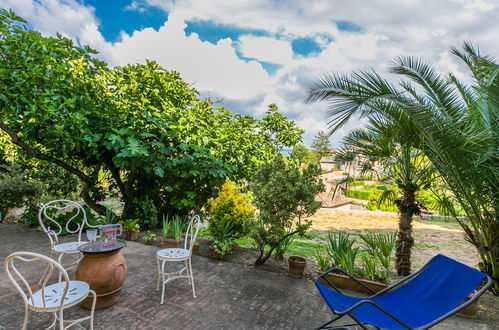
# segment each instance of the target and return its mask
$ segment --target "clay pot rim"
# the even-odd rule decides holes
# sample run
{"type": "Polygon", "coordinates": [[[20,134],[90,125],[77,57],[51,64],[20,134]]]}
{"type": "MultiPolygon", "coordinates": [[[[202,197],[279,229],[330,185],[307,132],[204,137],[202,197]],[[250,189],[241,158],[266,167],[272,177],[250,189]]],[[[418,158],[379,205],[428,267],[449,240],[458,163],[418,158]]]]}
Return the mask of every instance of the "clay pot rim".
{"type": "Polygon", "coordinates": [[[306,264],[307,262],[306,258],[299,256],[289,256],[287,260],[295,263],[306,264]]]}

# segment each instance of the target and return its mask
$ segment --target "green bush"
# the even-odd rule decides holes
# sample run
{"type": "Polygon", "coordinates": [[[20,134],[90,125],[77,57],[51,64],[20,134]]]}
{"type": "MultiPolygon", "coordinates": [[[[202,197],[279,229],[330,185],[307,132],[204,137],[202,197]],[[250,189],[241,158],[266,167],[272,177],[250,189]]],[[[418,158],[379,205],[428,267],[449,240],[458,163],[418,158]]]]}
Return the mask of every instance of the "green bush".
{"type": "Polygon", "coordinates": [[[365,182],[363,181],[351,181],[353,182],[349,182],[348,185],[353,186],[364,186],[365,184],[365,182]]]}
{"type": "Polygon", "coordinates": [[[369,200],[374,193],[371,191],[367,191],[354,189],[350,189],[345,191],[345,195],[348,197],[365,200],[369,200]]]}
{"type": "Polygon", "coordinates": [[[25,179],[22,175],[22,173],[16,172],[15,167],[5,166],[2,167],[3,173],[0,173],[0,212],[4,215],[12,208],[17,208],[37,203],[43,191],[42,185],[36,182],[31,182],[25,179]]]}
{"type": "Polygon", "coordinates": [[[209,215],[208,219],[210,228],[214,225],[227,222],[231,224],[233,234],[237,237],[243,237],[248,231],[248,223],[252,220],[254,213],[248,195],[241,192],[234,187],[233,183],[227,179],[220,192],[216,198],[212,198],[208,200],[207,209],[209,215]]]}
{"type": "MultiPolygon", "coordinates": [[[[139,223],[140,228],[145,229],[154,229],[158,227],[158,212],[154,204],[154,202],[146,197],[146,198],[142,199],[136,198],[133,201],[133,212],[129,212],[129,219],[139,219],[138,225],[139,223]]],[[[128,220],[127,218],[123,220],[128,220]]]]}

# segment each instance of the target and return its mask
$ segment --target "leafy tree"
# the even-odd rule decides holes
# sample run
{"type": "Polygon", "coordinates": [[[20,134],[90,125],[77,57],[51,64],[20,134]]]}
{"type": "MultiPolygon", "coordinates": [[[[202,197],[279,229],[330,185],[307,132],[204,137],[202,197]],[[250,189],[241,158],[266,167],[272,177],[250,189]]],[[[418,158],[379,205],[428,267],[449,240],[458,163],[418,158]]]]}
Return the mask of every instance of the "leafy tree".
{"type": "Polygon", "coordinates": [[[257,220],[252,229],[251,235],[255,241],[260,254],[254,264],[261,265],[269,259],[273,252],[287,237],[297,234],[302,234],[311,226],[311,220],[305,218],[315,213],[322,203],[315,201],[315,196],[324,190],[324,185],[317,177],[321,171],[315,163],[303,169],[287,161],[278,154],[271,162],[261,165],[251,180],[250,185],[254,198],[254,203],[260,211],[258,215],[257,220]],[[268,244],[269,250],[265,249],[268,244]]]}
{"type": "Polygon", "coordinates": [[[376,73],[358,72],[348,76],[333,74],[324,76],[309,90],[308,101],[331,101],[332,132],[343,126],[353,116],[368,117],[381,120],[388,119],[394,122],[410,120],[422,141],[421,149],[433,164],[467,215],[468,221],[462,221],[456,217],[465,232],[467,238],[477,249],[481,259],[480,269],[495,278],[494,290],[499,294],[499,158],[497,146],[499,145],[499,65],[490,57],[481,55],[470,43],[465,43],[462,49],[452,48],[452,53],[462,60],[471,72],[472,84],[469,86],[460,81],[452,74],[442,75],[437,73],[432,66],[415,57],[400,57],[395,59],[389,71],[404,78],[399,86],[395,87],[376,73]]]}
{"type": "Polygon", "coordinates": [[[361,174],[374,173],[379,176],[384,175],[397,187],[383,190],[377,201],[378,207],[386,201],[395,203],[399,211],[400,216],[396,254],[396,267],[399,275],[408,275],[411,270],[411,249],[414,243],[412,235],[412,220],[414,215],[419,215],[421,211],[421,204],[416,198],[417,192],[430,186],[435,181],[434,168],[427,158],[421,152],[417,147],[420,142],[412,127],[396,123],[371,119],[367,128],[352,130],[344,139],[344,148],[348,158],[353,154],[360,156],[363,160],[361,174]]]}
{"type": "Polygon", "coordinates": [[[311,146],[314,151],[317,155],[318,160],[330,154],[330,135],[322,131],[319,131],[317,135],[314,138],[311,146]]]}

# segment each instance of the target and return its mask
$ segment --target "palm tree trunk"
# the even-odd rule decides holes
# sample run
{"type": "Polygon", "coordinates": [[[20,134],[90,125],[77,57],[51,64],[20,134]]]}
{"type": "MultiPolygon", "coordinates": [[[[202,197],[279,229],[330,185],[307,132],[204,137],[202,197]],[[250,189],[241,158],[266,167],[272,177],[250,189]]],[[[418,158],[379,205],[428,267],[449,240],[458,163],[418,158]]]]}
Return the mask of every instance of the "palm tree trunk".
{"type": "Polygon", "coordinates": [[[415,201],[415,191],[411,190],[405,190],[402,198],[399,200],[398,207],[400,211],[399,227],[397,244],[396,255],[396,268],[399,276],[405,276],[410,274],[411,270],[411,249],[414,243],[414,240],[412,236],[412,221],[414,210],[418,208],[415,201]]]}

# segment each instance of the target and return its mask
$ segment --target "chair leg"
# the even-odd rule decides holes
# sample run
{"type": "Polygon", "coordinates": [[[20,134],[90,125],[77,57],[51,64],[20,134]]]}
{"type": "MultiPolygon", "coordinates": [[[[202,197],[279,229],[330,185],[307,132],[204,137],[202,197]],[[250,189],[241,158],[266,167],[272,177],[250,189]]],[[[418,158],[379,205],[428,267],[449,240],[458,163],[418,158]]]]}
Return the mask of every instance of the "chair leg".
{"type": "Polygon", "coordinates": [[[161,275],[160,262],[158,258],[157,260],[157,283],[156,290],[159,290],[160,280],[161,275]]]}
{"type": "Polygon", "coordinates": [[[188,264],[188,260],[186,260],[185,263],[185,267],[186,275],[188,280],[188,284],[191,284],[191,277],[190,270],[188,264]]]}
{"type": "Polygon", "coordinates": [[[93,300],[90,315],[90,330],[93,330],[94,316],[95,307],[96,303],[96,297],[97,299],[96,293],[92,290],[90,290],[89,293],[92,294],[93,298],[93,300]]]}
{"type": "Polygon", "coordinates": [[[27,328],[28,321],[29,317],[29,310],[27,305],[25,305],[25,309],[23,325],[22,330],[26,330],[27,328]]]}
{"type": "Polygon", "coordinates": [[[62,308],[59,312],[59,318],[60,326],[60,330],[64,330],[64,325],[63,314],[63,310],[62,308]]]}
{"type": "Polygon", "coordinates": [[[190,277],[193,293],[193,298],[196,298],[195,290],[194,281],[192,270],[191,259],[189,258],[188,262],[189,266],[189,270],[188,272],[190,277]]]}
{"type": "Polygon", "coordinates": [[[162,290],[161,296],[161,300],[160,304],[163,304],[164,302],[165,284],[164,273],[164,269],[165,261],[162,261],[161,272],[162,290]]]}

